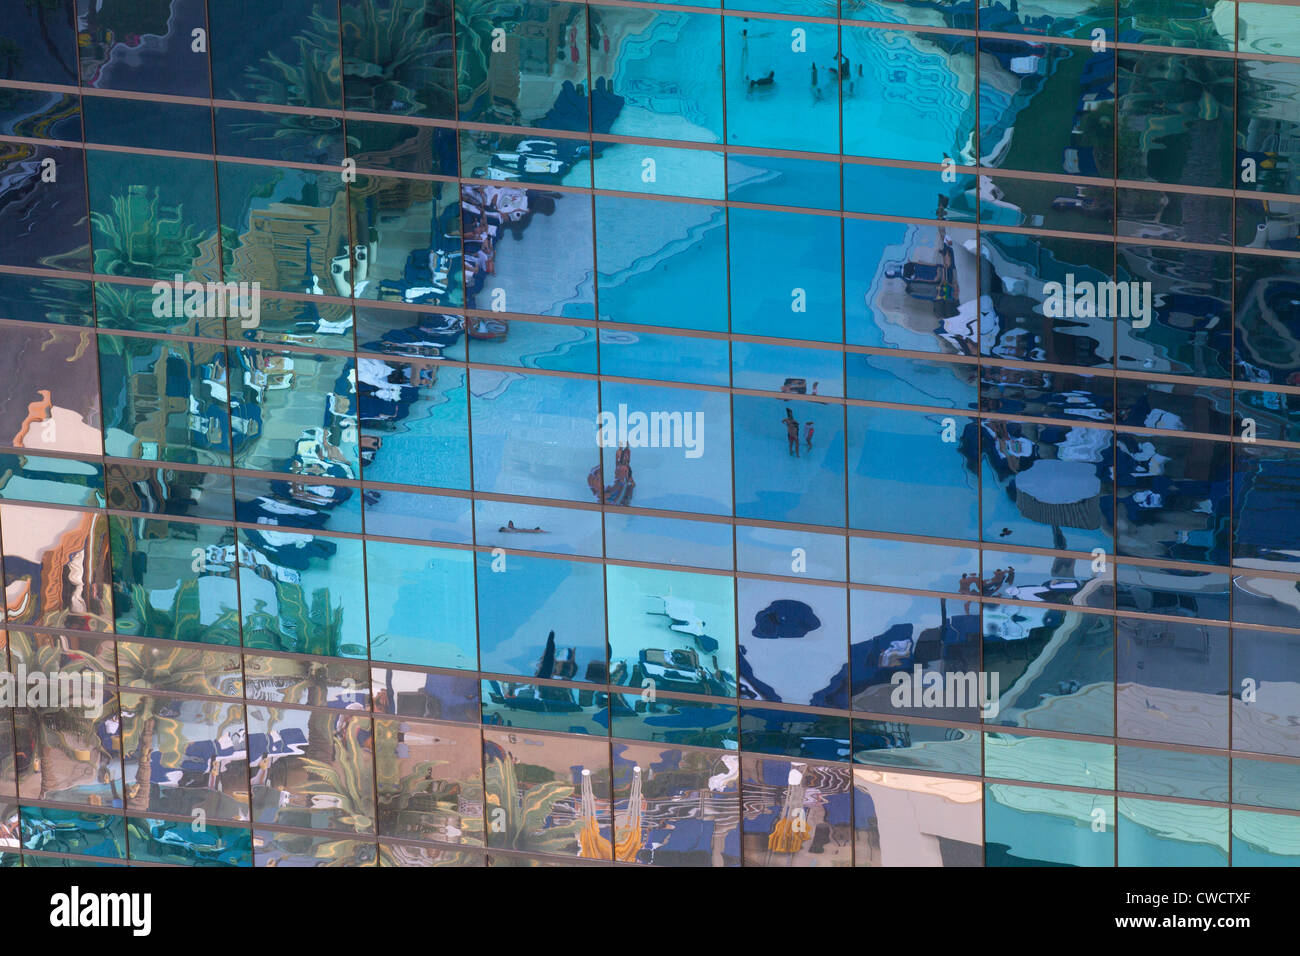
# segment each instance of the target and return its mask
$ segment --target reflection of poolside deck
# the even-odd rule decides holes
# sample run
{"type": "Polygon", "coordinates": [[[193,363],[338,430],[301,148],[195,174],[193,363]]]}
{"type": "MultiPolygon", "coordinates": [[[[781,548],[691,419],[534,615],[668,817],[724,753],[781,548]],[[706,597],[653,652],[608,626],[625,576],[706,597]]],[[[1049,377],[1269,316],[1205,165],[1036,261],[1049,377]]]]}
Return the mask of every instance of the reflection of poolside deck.
{"type": "Polygon", "coordinates": [[[520,240],[507,230],[498,236],[493,274],[485,276],[484,286],[476,295],[476,301],[490,304],[497,289],[504,295],[504,311],[559,316],[568,305],[585,314],[590,311],[592,296],[592,238],[588,197],[565,194],[556,201],[554,215],[533,215],[520,240]]]}
{"type": "Polygon", "coordinates": [[[948,228],[944,231],[952,241],[956,279],[954,293],[958,314],[948,318],[936,316],[934,302],[916,298],[905,291],[901,280],[885,278],[884,271],[889,260],[906,262],[926,253],[936,258],[940,251],[936,241],[937,226],[909,226],[903,243],[883,249],[872,284],[867,305],[887,347],[974,355],[981,334],[976,299],[978,259],[962,244],[969,230],[948,228]],[[970,300],[963,304],[963,294],[970,300]]]}

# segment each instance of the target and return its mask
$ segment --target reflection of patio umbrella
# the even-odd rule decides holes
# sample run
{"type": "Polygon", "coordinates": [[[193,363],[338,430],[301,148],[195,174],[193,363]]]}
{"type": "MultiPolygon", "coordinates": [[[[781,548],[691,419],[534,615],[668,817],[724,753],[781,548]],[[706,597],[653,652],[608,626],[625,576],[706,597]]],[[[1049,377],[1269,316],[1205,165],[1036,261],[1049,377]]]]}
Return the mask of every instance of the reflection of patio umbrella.
{"type": "Polygon", "coordinates": [[[769,836],[768,847],[770,852],[792,854],[798,852],[808,838],[808,829],[803,807],[804,788],[802,784],[802,774],[797,770],[791,769],[788,779],[789,785],[782,810],[769,836]]]}
{"type": "Polygon", "coordinates": [[[579,832],[580,857],[607,860],[611,859],[611,843],[600,832],[595,799],[590,777],[590,770],[585,768],[581,771],[581,803],[580,810],[581,828],[579,832]]]}
{"type": "Polygon", "coordinates": [[[642,822],[641,817],[642,805],[642,775],[640,765],[634,765],[632,785],[628,803],[628,831],[615,845],[615,859],[619,861],[631,862],[635,860],[643,845],[642,822]]]}
{"type": "Polygon", "coordinates": [[[1066,527],[1093,531],[1101,526],[1102,518],[1099,503],[1101,484],[1093,466],[1085,462],[1056,459],[1040,459],[1015,477],[1016,504],[1021,515],[1032,521],[1052,526],[1054,547],[1064,549],[1065,542],[1060,529],[1066,527]]]}
{"type": "Polygon", "coordinates": [[[755,614],[755,625],[751,632],[754,637],[765,639],[800,638],[820,627],[821,622],[809,605],[801,601],[784,599],[774,601],[755,614]]]}

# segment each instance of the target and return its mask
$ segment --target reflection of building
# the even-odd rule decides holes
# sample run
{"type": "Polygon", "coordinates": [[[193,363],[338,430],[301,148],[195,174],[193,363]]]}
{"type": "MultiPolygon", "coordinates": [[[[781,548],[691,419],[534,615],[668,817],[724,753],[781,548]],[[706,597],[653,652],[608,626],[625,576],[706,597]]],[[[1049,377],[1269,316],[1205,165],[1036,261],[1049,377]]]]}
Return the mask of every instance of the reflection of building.
{"type": "MultiPolygon", "coordinates": [[[[197,0],[10,0],[0,23],[0,101],[14,107],[0,152],[0,247],[0,537],[9,660],[98,661],[120,691],[100,721],[53,711],[0,717],[0,786],[23,798],[22,819],[0,797],[0,864],[860,866],[1136,863],[1199,860],[1204,849],[1292,864],[1300,857],[1300,325],[1295,51],[1249,18],[1260,4],[1172,5],[1159,16],[1073,0],[807,0],[710,11],[701,5],[308,0],[288,6],[197,0]],[[184,278],[263,283],[260,323],[152,312],[151,282],[184,278]],[[592,435],[602,411],[625,404],[650,416],[703,415],[710,440],[606,443],[592,435]],[[1046,283],[1150,284],[1140,317],[1046,308],[1046,283]],[[214,57],[190,47],[191,18],[209,24],[214,57]],[[1261,178],[1246,190],[1233,171],[1253,157],[1261,178]],[[192,809],[214,813],[208,832],[190,827],[192,809]],[[40,180],[45,157],[59,160],[58,183],[40,180]],[[335,161],[346,155],[362,172],[347,183],[335,161]]],[[[936,902],[874,895],[890,914],[936,902]]]]}
{"type": "Polygon", "coordinates": [[[198,353],[203,347],[190,344],[173,343],[162,347],[162,356],[151,358],[143,369],[128,360],[127,367],[134,366],[127,376],[127,406],[123,422],[140,442],[140,455],[147,460],[165,460],[187,448],[224,449],[228,443],[224,388],[221,384],[225,378],[225,350],[211,350],[211,361],[201,362],[198,353]],[[201,375],[202,379],[197,385],[193,379],[201,375]]]}
{"type": "Polygon", "coordinates": [[[6,555],[7,583],[5,604],[8,618],[16,624],[46,624],[51,626],[94,627],[110,615],[111,602],[104,574],[107,555],[107,519],[92,512],[32,514],[30,509],[11,508],[2,515],[8,522],[29,521],[36,535],[42,530],[56,531],[48,519],[63,520],[72,517],[71,526],[57,532],[46,549],[29,558],[11,552],[6,555]]]}
{"type": "Polygon", "coordinates": [[[310,291],[314,275],[322,288],[326,287],[333,257],[347,254],[349,235],[347,224],[347,193],[340,189],[324,208],[276,202],[251,212],[247,230],[240,236],[240,243],[233,253],[234,274],[254,278],[272,288],[310,291]]]}
{"type": "Polygon", "coordinates": [[[983,820],[982,786],[976,781],[939,778],[868,769],[854,769],[854,787],[868,797],[874,820],[870,832],[871,866],[978,866],[983,864],[982,832],[983,820]]]}

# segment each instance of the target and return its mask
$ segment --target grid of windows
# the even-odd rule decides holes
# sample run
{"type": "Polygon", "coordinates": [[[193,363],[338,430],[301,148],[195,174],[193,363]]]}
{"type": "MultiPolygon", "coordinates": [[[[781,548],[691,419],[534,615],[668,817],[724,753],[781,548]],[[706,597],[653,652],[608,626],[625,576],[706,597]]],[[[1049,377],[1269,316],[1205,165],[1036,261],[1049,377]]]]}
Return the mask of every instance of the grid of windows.
{"type": "Polygon", "coordinates": [[[0,864],[369,865],[1296,865],[1300,845],[1300,5],[1176,0],[750,0],[730,5],[546,0],[11,0],[0,28],[0,543],[5,601],[0,653],[11,675],[72,675],[104,690],[103,706],[79,710],[27,692],[0,713],[0,864]]]}

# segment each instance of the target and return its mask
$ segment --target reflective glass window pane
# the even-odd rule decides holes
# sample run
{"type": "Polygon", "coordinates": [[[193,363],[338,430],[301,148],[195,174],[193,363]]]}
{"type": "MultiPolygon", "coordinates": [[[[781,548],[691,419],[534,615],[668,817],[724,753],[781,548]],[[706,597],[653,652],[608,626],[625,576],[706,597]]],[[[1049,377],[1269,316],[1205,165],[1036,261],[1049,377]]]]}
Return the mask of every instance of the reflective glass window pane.
{"type": "Polygon", "coordinates": [[[725,41],[727,133],[729,142],[739,145],[831,153],[838,151],[840,122],[839,109],[841,89],[850,80],[842,71],[844,61],[839,58],[839,29],[831,24],[728,17],[722,21],[725,41]]]}
{"type": "Polygon", "coordinates": [[[1121,797],[1118,801],[1118,866],[1227,866],[1229,851],[1229,810],[1222,808],[1121,797]]]}
{"type": "Polygon", "coordinates": [[[476,665],[473,556],[471,552],[368,540],[365,544],[367,595],[372,659],[419,665],[471,669],[476,665]],[[436,615],[428,614],[430,603],[438,608],[436,615]]]}
{"type": "Polygon", "coordinates": [[[1062,865],[1067,866],[1115,866],[1115,798],[1105,796],[989,783],[985,788],[986,866],[1062,865]]]}

